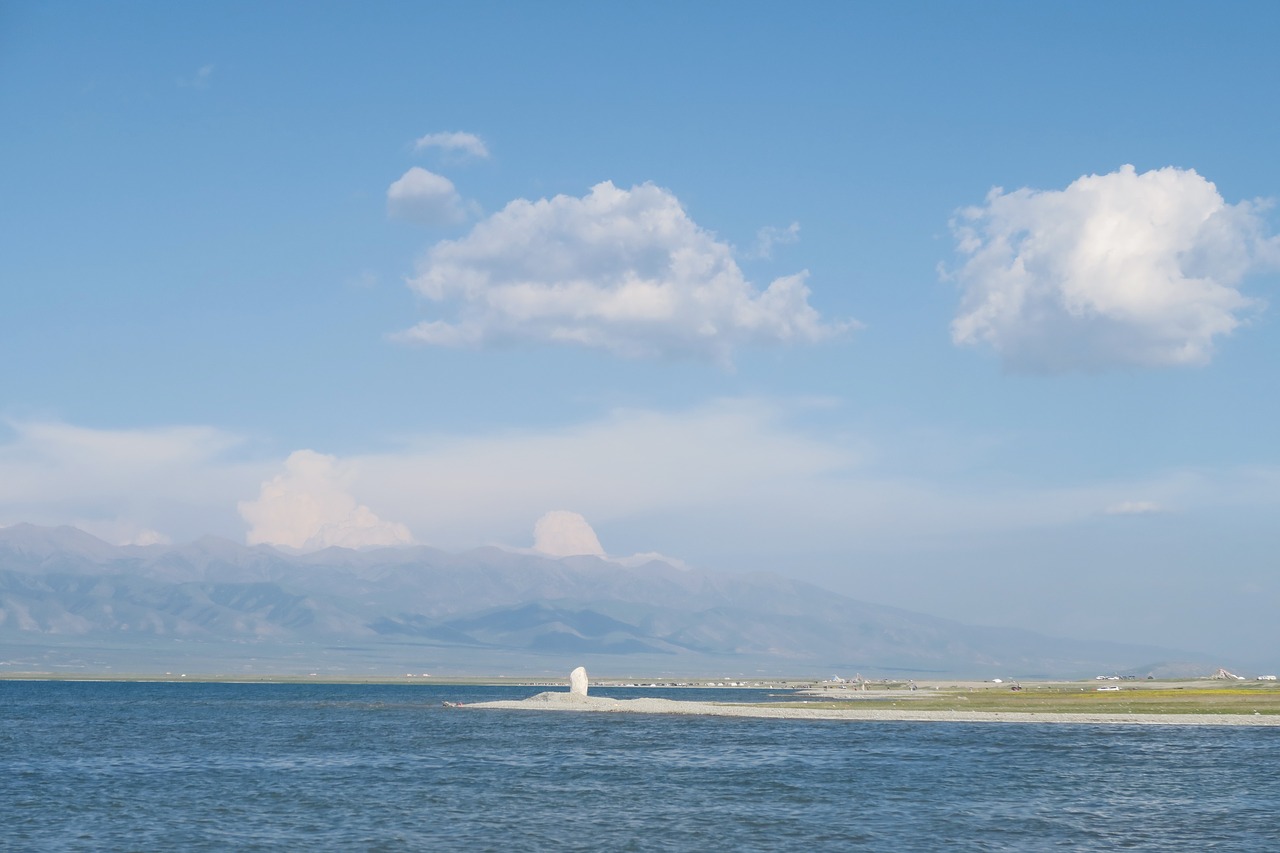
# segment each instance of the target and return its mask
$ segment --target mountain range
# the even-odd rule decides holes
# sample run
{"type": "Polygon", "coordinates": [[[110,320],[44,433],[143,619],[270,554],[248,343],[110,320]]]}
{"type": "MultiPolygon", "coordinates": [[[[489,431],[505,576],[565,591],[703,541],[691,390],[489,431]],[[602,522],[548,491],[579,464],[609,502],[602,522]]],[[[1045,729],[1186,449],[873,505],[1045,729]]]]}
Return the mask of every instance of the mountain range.
{"type": "Polygon", "coordinates": [[[717,573],[675,566],[658,558],[637,566],[592,556],[559,558],[487,547],[457,554],[422,547],[357,551],[335,548],[300,555],[208,537],[183,545],[114,546],[75,528],[20,524],[0,529],[0,671],[165,673],[169,672],[370,674],[412,672],[528,675],[565,672],[579,663],[600,674],[982,677],[1076,677],[1101,673],[1213,668],[1203,656],[1187,652],[1090,640],[1052,638],[1021,630],[976,626],[856,600],[778,575],[717,573]]]}

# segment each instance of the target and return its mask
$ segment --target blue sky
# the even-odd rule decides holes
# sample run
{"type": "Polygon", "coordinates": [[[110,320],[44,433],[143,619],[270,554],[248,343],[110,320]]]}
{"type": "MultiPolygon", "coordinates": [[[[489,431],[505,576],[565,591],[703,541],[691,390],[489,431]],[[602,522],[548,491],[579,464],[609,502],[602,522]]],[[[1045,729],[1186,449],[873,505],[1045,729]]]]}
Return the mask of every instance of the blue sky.
{"type": "Polygon", "coordinates": [[[580,512],[611,556],[656,551],[706,569],[784,572],[869,600],[982,622],[1202,648],[1242,657],[1274,643],[1280,491],[1277,295],[1280,243],[1276,35],[1280,13],[1272,4],[760,4],[18,3],[0,5],[0,365],[0,523],[75,524],[113,541],[185,541],[206,533],[300,547],[413,541],[454,550],[490,543],[526,548],[545,512],[580,512]]]}

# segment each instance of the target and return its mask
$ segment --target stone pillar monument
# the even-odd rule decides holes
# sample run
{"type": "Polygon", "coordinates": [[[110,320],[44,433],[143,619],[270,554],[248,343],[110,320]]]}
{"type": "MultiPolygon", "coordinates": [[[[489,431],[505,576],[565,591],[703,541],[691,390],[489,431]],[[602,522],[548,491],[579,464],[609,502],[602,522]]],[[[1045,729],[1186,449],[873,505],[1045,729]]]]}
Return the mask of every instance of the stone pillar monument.
{"type": "Polygon", "coordinates": [[[570,687],[569,691],[571,695],[580,696],[584,697],[588,695],[588,680],[587,673],[584,667],[580,666],[571,672],[569,677],[570,687]]]}

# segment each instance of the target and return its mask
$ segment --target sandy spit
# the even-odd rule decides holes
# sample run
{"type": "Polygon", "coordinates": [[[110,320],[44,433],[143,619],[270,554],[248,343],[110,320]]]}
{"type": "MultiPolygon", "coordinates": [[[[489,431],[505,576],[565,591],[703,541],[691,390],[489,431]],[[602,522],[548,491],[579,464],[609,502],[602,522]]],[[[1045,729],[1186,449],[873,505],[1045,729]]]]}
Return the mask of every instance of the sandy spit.
{"type": "Polygon", "coordinates": [[[618,699],[592,696],[582,697],[563,692],[544,692],[524,700],[480,702],[459,706],[469,709],[489,709],[715,716],[806,720],[1036,723],[1227,726],[1280,726],[1280,717],[1257,715],[1200,714],[1148,714],[991,712],[890,709],[833,709],[767,706],[670,700],[654,698],[618,699]]]}

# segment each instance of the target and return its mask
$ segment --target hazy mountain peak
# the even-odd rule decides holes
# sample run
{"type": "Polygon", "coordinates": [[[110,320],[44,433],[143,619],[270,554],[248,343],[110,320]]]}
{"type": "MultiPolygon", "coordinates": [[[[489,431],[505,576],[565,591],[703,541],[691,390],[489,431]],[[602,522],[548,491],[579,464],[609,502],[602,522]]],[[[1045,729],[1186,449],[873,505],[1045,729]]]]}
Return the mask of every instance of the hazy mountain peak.
{"type": "Polygon", "coordinates": [[[1059,640],[1021,631],[979,627],[850,599],[821,588],[779,576],[716,573],[653,561],[630,567],[596,555],[555,556],[487,547],[455,555],[424,548],[354,551],[336,548],[299,556],[210,535],[181,546],[118,548],[74,528],[44,528],[29,524],[0,528],[0,641],[47,661],[68,635],[99,658],[109,652],[123,663],[172,655],[179,637],[184,650],[228,660],[255,660],[263,670],[289,671],[290,661],[321,657],[378,669],[408,659],[455,671],[577,666],[590,658],[606,668],[695,672],[735,665],[790,673],[840,670],[1032,676],[1130,670],[1146,662],[1185,655],[1098,641],[1059,640]],[[283,645],[272,653],[264,638],[283,645]]]}
{"type": "Polygon", "coordinates": [[[70,526],[45,527],[23,522],[7,527],[0,528],[0,543],[20,552],[34,556],[47,557],[54,554],[73,555],[97,560],[110,557],[118,551],[117,547],[78,528],[70,526]]]}

